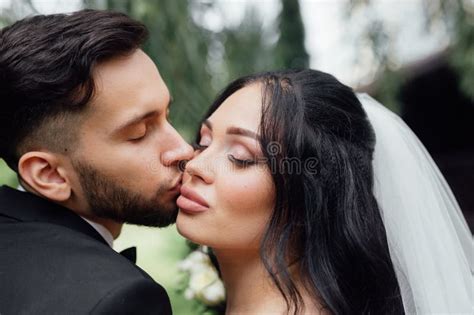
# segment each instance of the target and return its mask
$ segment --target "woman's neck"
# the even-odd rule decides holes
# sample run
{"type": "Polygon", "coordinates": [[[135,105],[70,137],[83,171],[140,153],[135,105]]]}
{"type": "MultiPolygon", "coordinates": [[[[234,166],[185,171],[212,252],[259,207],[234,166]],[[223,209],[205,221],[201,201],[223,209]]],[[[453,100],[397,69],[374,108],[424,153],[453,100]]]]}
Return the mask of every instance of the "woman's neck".
{"type": "Polygon", "coordinates": [[[285,314],[286,310],[286,305],[284,299],[276,287],[272,282],[270,277],[263,264],[259,255],[258,250],[248,251],[222,250],[213,248],[213,250],[217,258],[226,290],[226,297],[227,301],[226,314],[230,315],[235,314],[285,314]]]}
{"type": "MultiPolygon", "coordinates": [[[[226,250],[213,248],[213,251],[217,258],[225,287],[227,303],[226,310],[226,315],[261,314],[288,314],[286,302],[271,278],[263,263],[258,250],[246,250],[238,251],[234,249],[230,250],[226,250]]],[[[299,277],[293,272],[295,281],[302,298],[302,302],[298,305],[303,312],[300,314],[315,314],[326,315],[330,312],[322,307],[323,304],[314,300],[308,292],[304,289],[299,277]]],[[[293,265],[292,270],[298,269],[296,265],[293,265]]]]}

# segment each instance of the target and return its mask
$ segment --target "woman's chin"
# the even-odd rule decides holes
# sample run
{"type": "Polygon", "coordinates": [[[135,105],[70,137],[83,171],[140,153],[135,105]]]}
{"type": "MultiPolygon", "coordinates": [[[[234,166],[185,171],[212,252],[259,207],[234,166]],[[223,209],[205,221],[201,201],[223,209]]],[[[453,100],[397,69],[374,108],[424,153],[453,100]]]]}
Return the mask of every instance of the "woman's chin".
{"type": "Polygon", "coordinates": [[[199,232],[203,229],[199,227],[199,223],[196,220],[180,210],[177,217],[176,223],[176,227],[179,234],[190,241],[197,244],[204,245],[208,244],[204,244],[203,233],[199,232]]]}

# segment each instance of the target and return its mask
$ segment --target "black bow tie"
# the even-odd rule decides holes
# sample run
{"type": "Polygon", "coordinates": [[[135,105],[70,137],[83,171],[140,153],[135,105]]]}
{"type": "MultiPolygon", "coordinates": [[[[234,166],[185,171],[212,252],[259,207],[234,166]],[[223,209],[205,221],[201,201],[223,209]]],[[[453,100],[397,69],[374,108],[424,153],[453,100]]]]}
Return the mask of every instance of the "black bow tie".
{"type": "Polygon", "coordinates": [[[136,247],[132,247],[125,249],[120,252],[120,254],[126,258],[130,261],[135,264],[136,263],[137,251],[136,247]]]}

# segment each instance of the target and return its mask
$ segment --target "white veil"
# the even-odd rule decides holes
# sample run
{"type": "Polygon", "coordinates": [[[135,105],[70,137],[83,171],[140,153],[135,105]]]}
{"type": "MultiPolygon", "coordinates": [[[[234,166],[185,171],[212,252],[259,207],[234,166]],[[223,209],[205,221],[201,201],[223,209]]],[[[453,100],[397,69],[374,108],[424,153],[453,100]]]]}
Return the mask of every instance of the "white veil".
{"type": "Polygon", "coordinates": [[[443,176],[422,144],[405,123],[397,116],[366,94],[357,94],[375,131],[376,141],[373,164],[374,168],[374,193],[379,205],[386,230],[390,253],[396,271],[406,314],[473,314],[473,239],[456,200],[443,176]]]}

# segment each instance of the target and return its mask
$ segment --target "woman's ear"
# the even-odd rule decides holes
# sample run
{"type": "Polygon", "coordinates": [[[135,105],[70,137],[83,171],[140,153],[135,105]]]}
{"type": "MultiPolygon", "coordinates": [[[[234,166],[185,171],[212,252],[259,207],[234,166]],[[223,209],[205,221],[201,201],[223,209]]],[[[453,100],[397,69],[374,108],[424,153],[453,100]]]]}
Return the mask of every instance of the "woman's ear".
{"type": "Polygon", "coordinates": [[[60,158],[55,154],[47,152],[32,151],[24,154],[19,160],[18,167],[19,174],[23,181],[37,193],[53,201],[60,202],[67,201],[71,195],[71,187],[67,175],[67,170],[61,162],[60,158]]]}

